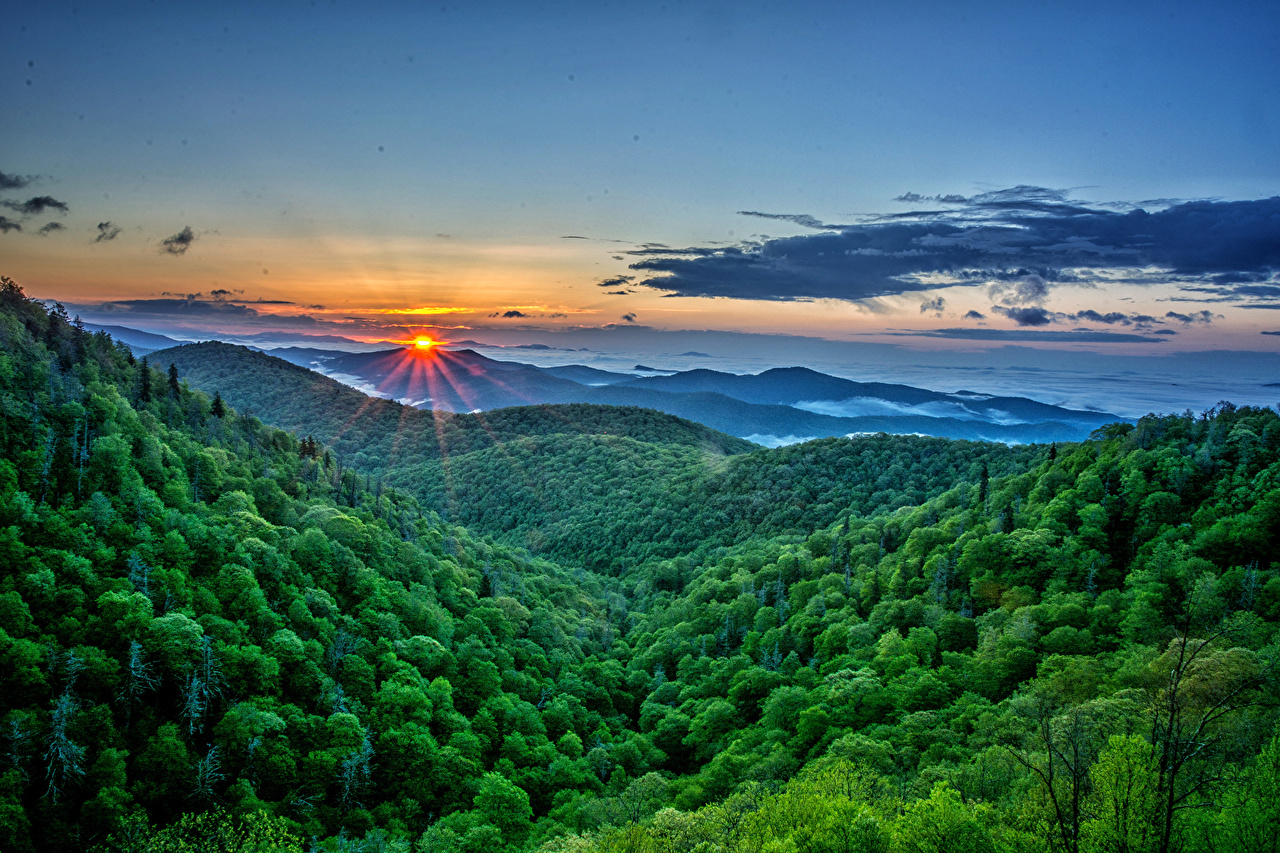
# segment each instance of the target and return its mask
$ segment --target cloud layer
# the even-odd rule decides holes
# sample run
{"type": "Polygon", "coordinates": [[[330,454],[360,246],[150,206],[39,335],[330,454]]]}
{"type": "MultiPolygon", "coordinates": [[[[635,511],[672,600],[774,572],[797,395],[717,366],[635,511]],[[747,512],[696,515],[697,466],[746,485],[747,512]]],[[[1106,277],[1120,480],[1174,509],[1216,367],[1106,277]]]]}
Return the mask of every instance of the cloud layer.
{"type": "Polygon", "coordinates": [[[830,225],[804,214],[743,214],[789,221],[819,232],[784,238],[767,238],[726,247],[709,246],[680,249],[647,244],[631,251],[633,269],[649,275],[637,283],[675,295],[764,300],[840,299],[856,300],[930,290],[955,284],[992,284],[1005,308],[1033,305],[1056,283],[1124,280],[1141,284],[1173,280],[1193,290],[1227,300],[1280,300],[1280,197],[1249,201],[1150,202],[1153,211],[1121,203],[1096,204],[1070,200],[1065,190],[1022,186],[969,197],[904,195],[899,201],[933,206],[905,213],[869,216],[854,224],[830,225]]]}

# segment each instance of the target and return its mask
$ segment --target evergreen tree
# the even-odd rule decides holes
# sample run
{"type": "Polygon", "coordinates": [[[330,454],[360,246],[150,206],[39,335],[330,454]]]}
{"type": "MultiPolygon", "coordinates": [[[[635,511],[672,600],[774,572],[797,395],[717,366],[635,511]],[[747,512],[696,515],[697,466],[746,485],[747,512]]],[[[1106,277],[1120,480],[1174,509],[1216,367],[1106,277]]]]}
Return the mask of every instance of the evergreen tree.
{"type": "Polygon", "coordinates": [[[151,374],[147,357],[144,356],[141,363],[140,374],[140,386],[138,399],[142,403],[149,403],[152,399],[152,393],[151,374]]]}

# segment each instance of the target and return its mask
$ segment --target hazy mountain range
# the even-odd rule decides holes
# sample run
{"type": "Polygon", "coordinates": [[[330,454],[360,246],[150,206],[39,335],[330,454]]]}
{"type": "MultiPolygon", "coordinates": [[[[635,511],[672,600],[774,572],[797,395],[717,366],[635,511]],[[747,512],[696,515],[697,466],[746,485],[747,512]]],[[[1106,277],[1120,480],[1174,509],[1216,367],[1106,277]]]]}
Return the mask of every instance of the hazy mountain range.
{"type": "Polygon", "coordinates": [[[84,328],[91,332],[104,332],[112,336],[114,340],[124,343],[137,356],[143,356],[160,349],[181,345],[183,342],[167,336],[114,325],[104,325],[89,323],[84,323],[84,328]]]}
{"type": "MultiPolygon", "coordinates": [[[[492,359],[470,350],[398,348],[362,354],[293,347],[270,351],[269,355],[329,376],[369,394],[421,408],[458,412],[477,412],[514,406],[573,403],[645,407],[695,421],[726,433],[771,446],[815,438],[882,432],[1010,442],[1068,441],[1082,439],[1099,426],[1122,419],[1107,412],[1073,410],[1020,397],[999,397],[963,391],[944,393],[904,385],[850,381],[801,367],[779,368],[748,376],[702,369],[645,377],[574,364],[548,367],[492,359]]],[[[199,387],[218,391],[210,376],[191,380],[199,387]]],[[[221,359],[222,369],[257,370],[249,360],[239,369],[221,359]]],[[[156,352],[159,364],[175,351],[156,352]]]]}

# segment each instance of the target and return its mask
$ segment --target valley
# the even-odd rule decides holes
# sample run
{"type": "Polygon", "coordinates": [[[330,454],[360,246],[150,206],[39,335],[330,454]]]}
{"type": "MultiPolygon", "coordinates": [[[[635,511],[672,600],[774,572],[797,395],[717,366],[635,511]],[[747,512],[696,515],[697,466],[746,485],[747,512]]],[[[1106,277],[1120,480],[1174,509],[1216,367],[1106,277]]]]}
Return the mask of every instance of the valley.
{"type": "MultiPolygon", "coordinates": [[[[1225,405],[1201,416],[1157,416],[1096,426],[1081,440],[1011,445],[912,435],[833,437],[772,449],[653,408],[568,401],[467,412],[430,411],[382,399],[264,353],[213,343],[137,356],[103,332],[91,334],[6,281],[0,300],[0,684],[8,753],[0,782],[0,830],[15,850],[172,849],[187,839],[236,832],[260,849],[377,849],[414,851],[831,850],[1109,850],[1137,836],[1151,850],[1254,848],[1260,827],[1276,826],[1280,759],[1274,663],[1280,619],[1280,416],[1273,410],[1225,405]],[[1134,820],[1118,824],[1106,804],[1122,803],[1134,820]]],[[[675,376],[625,380],[636,394],[718,394],[746,405],[792,407],[786,377],[675,376]]],[[[494,367],[489,394],[521,385],[494,367]]]]}

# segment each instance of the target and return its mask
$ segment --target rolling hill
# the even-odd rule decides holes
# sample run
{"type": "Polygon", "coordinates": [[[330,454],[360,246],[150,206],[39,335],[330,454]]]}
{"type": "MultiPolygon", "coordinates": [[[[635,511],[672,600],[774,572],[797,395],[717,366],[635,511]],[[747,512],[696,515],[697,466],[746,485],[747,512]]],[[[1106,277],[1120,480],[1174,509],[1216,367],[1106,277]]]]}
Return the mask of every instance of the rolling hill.
{"type": "Polygon", "coordinates": [[[303,849],[541,853],[977,850],[998,853],[1080,849],[1265,851],[1280,821],[1276,659],[1280,620],[1280,418],[1273,409],[1233,407],[1112,425],[1082,443],[1046,449],[884,435],[741,452],[746,442],[649,410],[570,404],[452,416],[376,399],[245,348],[201,344],[169,352],[204,366],[228,401],[253,396],[265,417],[331,408],[343,448],[319,446],[191,389],[200,371],[171,387],[163,371],[37,304],[6,279],[0,292],[0,680],[7,749],[0,779],[0,835],[9,850],[303,849]],[[437,423],[435,453],[381,471],[353,469],[336,458],[388,440],[400,441],[437,423]],[[477,525],[468,531],[383,480],[402,481],[477,525]],[[556,563],[486,535],[493,528],[564,560],[556,563]]]}
{"type": "MultiPolygon", "coordinates": [[[[276,426],[329,443],[341,463],[375,475],[411,493],[449,519],[539,553],[611,571],[643,561],[729,545],[756,536],[800,532],[833,521],[841,511],[876,512],[921,502],[960,481],[975,482],[983,464],[992,472],[1017,472],[1044,453],[1044,448],[881,434],[858,439],[828,439],[770,451],[697,423],[646,407],[569,403],[504,408],[476,414],[428,411],[364,394],[335,380],[261,352],[222,343],[201,343],[156,353],[155,364],[174,363],[186,382],[276,426]]],[[[714,414],[718,405],[732,412],[779,409],[798,419],[823,417],[781,406],[757,406],[717,394],[671,394],[639,388],[626,390],[622,400],[664,400],[714,414]]],[[[611,401],[615,386],[588,389],[611,401]]],[[[499,376],[520,375],[528,366],[520,365],[499,376]]]]}

